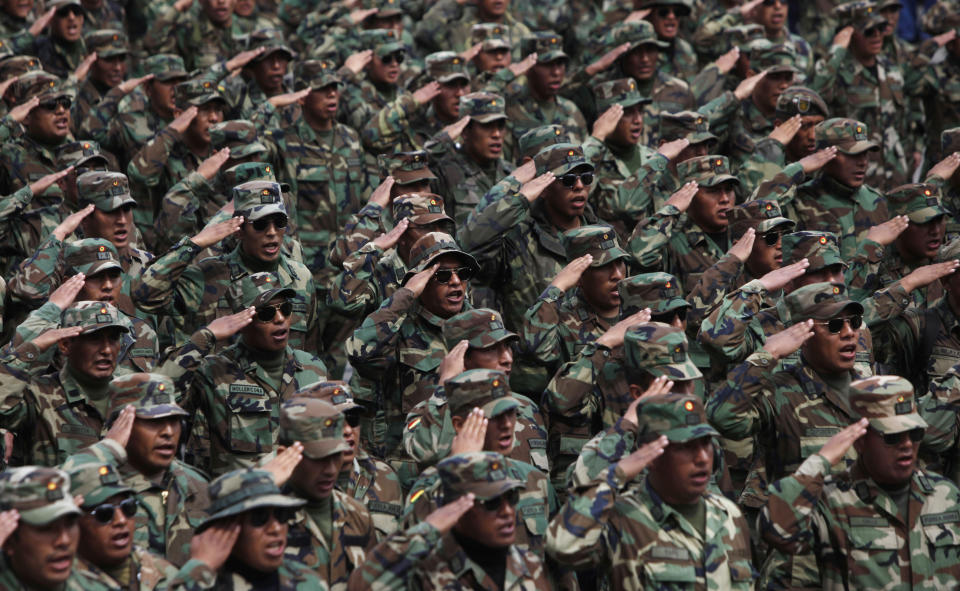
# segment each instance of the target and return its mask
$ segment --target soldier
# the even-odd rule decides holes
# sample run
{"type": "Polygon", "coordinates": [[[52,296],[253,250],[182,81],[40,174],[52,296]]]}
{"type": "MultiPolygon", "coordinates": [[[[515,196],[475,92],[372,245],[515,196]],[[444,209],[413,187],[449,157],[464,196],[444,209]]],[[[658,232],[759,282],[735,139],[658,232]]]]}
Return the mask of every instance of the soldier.
{"type": "Polygon", "coordinates": [[[129,51],[126,35],[121,31],[113,29],[101,29],[88,32],[83,39],[89,53],[97,53],[97,58],[90,67],[89,73],[85,81],[80,85],[72,109],[72,128],[75,133],[86,120],[93,106],[100,102],[109,91],[122,83],[126,77],[129,51]]]}
{"type": "Polygon", "coordinates": [[[639,3],[639,10],[650,9],[650,13],[646,18],[653,26],[659,40],[666,44],[659,56],[657,67],[667,74],[689,82],[700,71],[697,62],[697,57],[690,43],[680,36],[680,28],[685,25],[686,19],[690,17],[691,9],[688,3],[683,0],[646,0],[639,3]]]}
{"type": "Polygon", "coordinates": [[[952,510],[960,498],[960,491],[952,481],[917,467],[918,450],[927,424],[918,412],[912,384],[895,376],[877,376],[850,384],[850,406],[859,420],[830,438],[820,451],[806,459],[793,474],[770,485],[771,493],[761,519],[764,539],[787,553],[815,552],[820,575],[818,585],[822,589],[869,588],[881,585],[947,587],[958,577],[958,548],[947,539],[934,546],[932,529],[949,531],[956,527],[956,516],[952,510]],[[890,546],[879,552],[861,552],[854,549],[864,543],[858,536],[866,524],[864,531],[887,536],[869,543],[890,546]],[[837,474],[836,467],[850,452],[851,443],[858,456],[856,464],[837,474]]]}
{"type": "Polygon", "coordinates": [[[224,95],[230,105],[230,119],[250,119],[256,109],[270,98],[288,92],[284,82],[289,64],[294,60],[294,52],[285,42],[282,31],[274,29],[261,29],[250,33],[247,37],[246,51],[262,50],[244,68],[245,77],[250,80],[245,83],[237,83],[242,78],[227,78],[223,83],[226,89],[224,95]]]}
{"type": "MultiPolygon", "coordinates": [[[[957,58],[960,54],[960,43],[955,36],[945,44],[948,57],[942,60],[931,60],[931,64],[923,70],[924,77],[923,100],[923,127],[926,137],[923,143],[925,150],[925,160],[929,162],[937,162],[949,155],[950,151],[943,149],[939,139],[943,133],[960,125],[960,114],[955,103],[949,97],[960,82],[960,70],[957,66],[957,58]]],[[[940,42],[945,36],[949,37],[960,25],[960,16],[952,10],[938,21],[934,32],[940,34],[931,41],[926,41],[919,50],[925,55],[942,51],[940,42]]]]}
{"type": "MultiPolygon", "coordinates": [[[[443,5],[433,8],[425,13],[416,30],[415,38],[418,44],[431,51],[437,51],[448,49],[457,52],[462,52],[468,49],[474,44],[472,32],[475,27],[482,25],[502,27],[501,36],[507,39],[512,47],[519,48],[523,38],[530,34],[531,30],[509,2],[495,2],[487,0],[462,9],[462,14],[451,18],[448,7],[443,5]]],[[[518,60],[520,55],[513,56],[518,60]]]]}
{"type": "Polygon", "coordinates": [[[399,92],[401,76],[401,66],[407,56],[406,48],[395,31],[382,29],[362,30],[360,37],[362,50],[372,50],[372,55],[365,67],[367,75],[361,76],[362,69],[354,70],[346,66],[340,71],[344,78],[344,101],[339,113],[338,120],[356,130],[363,129],[372,118],[392,101],[396,99],[399,92]]]}
{"type": "Polygon", "coordinates": [[[480,51],[476,54],[471,62],[477,70],[476,80],[478,87],[489,82],[492,77],[511,63],[511,54],[510,29],[504,25],[493,23],[478,23],[471,28],[471,46],[481,44],[480,51]]]}
{"type": "MultiPolygon", "coordinates": [[[[755,278],[760,278],[781,267],[783,259],[782,254],[782,237],[794,228],[795,223],[782,215],[780,208],[776,202],[760,200],[756,200],[731,208],[727,214],[731,240],[740,240],[751,228],[755,233],[755,239],[748,257],[744,262],[744,274],[736,280],[741,285],[755,278]]],[[[776,302],[767,302],[772,305],[776,302]]]]}
{"type": "Polygon", "coordinates": [[[766,39],[775,44],[783,44],[791,49],[795,57],[795,65],[801,78],[809,80],[814,75],[814,54],[809,42],[802,36],[794,33],[788,26],[790,7],[789,3],[782,0],[769,0],[759,4],[752,15],[756,22],[763,27],[763,33],[766,39]]]}
{"type": "Polygon", "coordinates": [[[87,54],[83,39],[84,12],[80,0],[54,0],[45,9],[55,9],[54,17],[49,21],[48,33],[43,35],[31,28],[32,46],[28,45],[23,53],[36,55],[44,65],[44,70],[61,78],[65,78],[80,66],[87,54]]]}
{"type": "Polygon", "coordinates": [[[200,0],[198,9],[190,2],[179,2],[168,5],[159,10],[155,20],[143,40],[144,49],[150,54],[167,53],[175,53],[183,57],[187,71],[208,67],[235,54],[238,50],[243,33],[238,22],[233,19],[233,8],[236,0],[200,0]]]}

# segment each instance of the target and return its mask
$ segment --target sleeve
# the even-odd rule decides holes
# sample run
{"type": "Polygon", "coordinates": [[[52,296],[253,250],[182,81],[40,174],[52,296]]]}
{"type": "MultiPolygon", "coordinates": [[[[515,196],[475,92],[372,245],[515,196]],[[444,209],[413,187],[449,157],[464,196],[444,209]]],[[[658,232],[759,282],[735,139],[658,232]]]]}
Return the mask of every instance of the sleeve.
{"type": "Polygon", "coordinates": [[[725,437],[738,440],[750,437],[771,423],[773,414],[766,398],[773,393],[772,373],[778,364],[777,360],[765,350],[760,349],[731,371],[726,382],[707,402],[707,415],[712,425],[725,437]]]}
{"type": "Polygon", "coordinates": [[[359,373],[374,379],[382,379],[383,373],[394,367],[397,361],[395,353],[400,337],[400,330],[416,297],[412,291],[404,287],[398,290],[382,304],[378,310],[368,316],[347,341],[346,348],[349,360],[359,373]]]}
{"type": "Polygon", "coordinates": [[[189,265],[201,249],[192,242],[189,237],[184,237],[168,252],[150,263],[139,278],[135,278],[131,288],[131,293],[135,304],[142,310],[149,313],[157,313],[166,312],[181,316],[191,310],[197,310],[204,291],[204,279],[200,268],[189,265]]]}
{"type": "Polygon", "coordinates": [[[395,590],[399,591],[411,588],[411,580],[418,565],[428,558],[439,545],[441,536],[438,530],[427,522],[422,522],[412,527],[392,534],[372,549],[361,566],[351,573],[347,587],[349,591],[378,591],[395,590]]]}
{"type": "Polygon", "coordinates": [[[707,349],[719,355],[730,363],[739,363],[761,346],[764,341],[764,334],[756,324],[755,317],[764,305],[763,299],[766,291],[757,279],[749,282],[737,290],[724,296],[719,305],[712,309],[702,323],[698,339],[707,349]]]}
{"type": "Polygon", "coordinates": [[[790,555],[808,553],[818,547],[817,538],[823,536],[825,522],[817,509],[824,492],[825,476],[831,472],[829,462],[818,453],[807,458],[794,474],[771,484],[768,489],[768,497],[761,514],[759,522],[761,536],[766,542],[790,555]]]}
{"type": "Polygon", "coordinates": [[[133,156],[127,168],[127,173],[131,179],[141,183],[148,187],[159,187],[164,171],[174,145],[182,140],[180,134],[168,126],[162,129],[133,156]]]}

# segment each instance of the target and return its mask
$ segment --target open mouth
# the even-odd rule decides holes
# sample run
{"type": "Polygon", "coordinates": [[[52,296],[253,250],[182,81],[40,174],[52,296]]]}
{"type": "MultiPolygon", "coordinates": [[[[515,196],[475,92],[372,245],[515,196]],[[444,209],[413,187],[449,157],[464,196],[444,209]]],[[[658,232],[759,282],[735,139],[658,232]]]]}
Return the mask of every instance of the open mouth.
{"type": "Polygon", "coordinates": [[[514,437],[512,433],[510,433],[502,436],[498,439],[498,443],[501,449],[507,449],[514,444],[514,437]]]}
{"type": "Polygon", "coordinates": [[[110,544],[113,548],[118,549],[124,549],[128,547],[132,541],[132,537],[128,531],[124,531],[114,535],[110,539],[110,544]]]}
{"type": "Polygon", "coordinates": [[[154,447],[154,453],[159,456],[165,459],[172,458],[176,451],[176,446],[172,444],[161,444],[154,447]]]}
{"type": "Polygon", "coordinates": [[[282,558],[285,548],[285,543],[282,539],[280,540],[274,541],[267,544],[264,550],[266,555],[272,558],[282,558]]]}
{"type": "Polygon", "coordinates": [[[721,219],[727,219],[727,215],[730,209],[728,208],[722,208],[717,211],[717,217],[721,219]]]}
{"type": "Polygon", "coordinates": [[[447,294],[446,299],[450,304],[457,305],[461,304],[464,300],[464,294],[462,290],[454,290],[447,294]]]}
{"type": "Polygon", "coordinates": [[[280,246],[279,242],[268,242],[263,245],[263,250],[267,255],[272,256],[278,254],[280,246]]]}
{"type": "Polygon", "coordinates": [[[103,371],[112,371],[114,367],[113,361],[107,360],[99,360],[94,363],[95,369],[103,371]]]}
{"type": "Polygon", "coordinates": [[[928,250],[937,250],[941,247],[942,241],[938,239],[934,239],[936,240],[932,240],[927,243],[928,250]]]}
{"type": "Polygon", "coordinates": [[[281,328],[272,332],[271,336],[275,342],[279,343],[284,342],[288,339],[289,329],[285,328],[281,328]]]}
{"type": "Polygon", "coordinates": [[[705,486],[709,480],[710,476],[709,472],[704,470],[696,472],[690,475],[690,480],[694,485],[699,486],[705,486]]]}
{"type": "Polygon", "coordinates": [[[74,556],[70,554],[58,554],[48,559],[47,562],[54,571],[64,571],[69,570],[72,566],[74,556]]]}
{"type": "Polygon", "coordinates": [[[906,469],[911,468],[914,462],[913,454],[908,454],[910,455],[901,456],[896,459],[896,465],[901,468],[906,469]]]}
{"type": "Polygon", "coordinates": [[[856,346],[853,344],[843,346],[839,350],[839,355],[842,360],[847,361],[851,361],[855,359],[856,353],[856,346]]]}
{"type": "Polygon", "coordinates": [[[488,147],[490,152],[496,154],[500,154],[502,151],[502,143],[492,143],[488,145],[488,147]]]}

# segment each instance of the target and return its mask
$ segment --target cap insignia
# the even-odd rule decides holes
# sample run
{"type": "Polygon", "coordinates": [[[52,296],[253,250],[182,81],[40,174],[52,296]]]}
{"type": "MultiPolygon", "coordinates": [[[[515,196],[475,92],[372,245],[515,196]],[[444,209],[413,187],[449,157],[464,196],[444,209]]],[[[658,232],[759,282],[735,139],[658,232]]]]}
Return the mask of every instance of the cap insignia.
{"type": "Polygon", "coordinates": [[[165,390],[165,384],[162,384],[158,385],[158,390],[163,391],[165,390]]]}
{"type": "Polygon", "coordinates": [[[497,379],[495,379],[492,384],[494,388],[499,386],[499,380],[497,379]]]}
{"type": "Polygon", "coordinates": [[[925,189],[924,191],[924,195],[929,196],[931,195],[931,191],[929,189],[925,189]]]}
{"type": "Polygon", "coordinates": [[[47,483],[47,488],[50,492],[51,491],[57,490],[58,486],[57,482],[55,481],[51,481],[47,483]]]}
{"type": "Polygon", "coordinates": [[[105,251],[105,246],[100,245],[98,249],[100,253],[105,251]]]}
{"type": "Polygon", "coordinates": [[[333,419],[328,417],[324,423],[324,426],[327,427],[331,426],[333,423],[333,419]]]}
{"type": "Polygon", "coordinates": [[[573,150],[569,150],[567,153],[568,156],[573,156],[575,155],[575,151],[573,150]]]}
{"type": "Polygon", "coordinates": [[[98,313],[103,314],[107,314],[107,310],[105,307],[101,307],[100,312],[98,313]]]}
{"type": "Polygon", "coordinates": [[[836,286],[834,286],[832,290],[833,294],[836,295],[840,294],[840,288],[836,286]]]}
{"type": "Polygon", "coordinates": [[[495,461],[493,462],[492,462],[490,466],[491,470],[497,470],[501,467],[500,466],[499,462],[495,461]]]}
{"type": "Polygon", "coordinates": [[[101,466],[98,471],[98,473],[102,476],[108,474],[109,470],[107,466],[101,466]]]}
{"type": "Polygon", "coordinates": [[[825,245],[827,242],[827,238],[823,236],[822,235],[819,239],[819,241],[821,245],[825,245]]]}
{"type": "Polygon", "coordinates": [[[114,185],[112,186],[119,186],[119,180],[114,180],[112,184],[114,185]]]}
{"type": "Polygon", "coordinates": [[[689,412],[693,412],[695,407],[693,402],[688,400],[684,404],[684,408],[689,412]]]}

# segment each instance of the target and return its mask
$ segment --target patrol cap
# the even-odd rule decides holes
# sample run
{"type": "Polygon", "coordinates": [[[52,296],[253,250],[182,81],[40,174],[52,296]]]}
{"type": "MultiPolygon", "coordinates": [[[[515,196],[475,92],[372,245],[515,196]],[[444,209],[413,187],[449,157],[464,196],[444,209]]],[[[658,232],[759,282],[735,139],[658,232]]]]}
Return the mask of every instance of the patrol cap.
{"type": "Polygon", "coordinates": [[[316,60],[308,60],[296,63],[294,68],[295,76],[295,87],[298,91],[309,87],[313,90],[319,90],[327,87],[333,84],[340,84],[342,81],[335,63],[329,60],[323,59],[316,60]]]}
{"type": "Polygon", "coordinates": [[[131,495],[136,492],[121,479],[116,467],[108,462],[96,462],[87,456],[81,456],[74,458],[69,458],[60,468],[69,476],[72,495],[83,495],[82,508],[91,508],[104,502],[115,495],[126,494],[131,495]]]}
{"type": "Polygon", "coordinates": [[[572,139],[563,126],[559,125],[547,125],[533,128],[524,133],[518,140],[518,149],[522,158],[532,158],[543,149],[549,146],[562,143],[573,143],[572,139]]]}
{"type": "Polygon", "coordinates": [[[42,65],[38,57],[27,55],[14,55],[0,59],[0,80],[7,80],[13,77],[22,75],[29,72],[42,70],[42,65]]]}
{"type": "Polygon", "coordinates": [[[331,404],[338,412],[345,413],[351,410],[363,408],[355,402],[350,386],[346,382],[340,381],[324,381],[311,384],[297,391],[294,398],[315,398],[331,404]]]}
{"type": "Polygon", "coordinates": [[[727,157],[715,154],[688,159],[677,165],[677,175],[683,182],[696,181],[703,187],[712,187],[727,182],[740,183],[739,179],[731,174],[727,157]]]}
{"type": "Polygon", "coordinates": [[[753,42],[750,52],[750,65],[757,72],[763,71],[769,74],[786,73],[800,73],[795,64],[797,56],[793,46],[782,43],[773,43],[765,40],[753,42]]]}
{"type": "Polygon", "coordinates": [[[466,80],[469,84],[470,79],[466,72],[465,65],[465,61],[457,53],[450,51],[442,51],[427,55],[425,59],[425,65],[427,74],[441,84],[445,84],[458,79],[466,80]]]}
{"type": "Polygon", "coordinates": [[[298,396],[284,402],[281,407],[279,421],[279,436],[282,441],[300,441],[304,447],[303,456],[312,459],[321,459],[339,453],[351,450],[343,435],[345,417],[334,405],[329,402],[316,397],[302,397],[298,396]]]}
{"type": "Polygon", "coordinates": [[[109,405],[107,415],[111,421],[128,405],[134,406],[136,418],[147,419],[156,419],[174,416],[189,416],[189,413],[178,405],[175,386],[172,379],[166,375],[154,373],[133,373],[115,377],[111,381],[108,388],[109,405]]]}
{"type": "Polygon", "coordinates": [[[960,127],[957,127],[945,130],[941,134],[941,143],[943,155],[947,155],[960,150],[960,127]]]}
{"type": "Polygon", "coordinates": [[[509,38],[509,26],[493,23],[479,23],[473,25],[471,29],[471,46],[477,43],[482,43],[481,51],[492,51],[502,49],[510,49],[511,45],[509,38]]]}
{"type": "Polygon", "coordinates": [[[412,276],[430,267],[439,258],[445,255],[457,255],[463,263],[473,268],[474,272],[478,272],[480,268],[474,257],[462,250],[451,235],[440,232],[429,232],[416,241],[410,249],[410,269],[404,277],[401,285],[405,284],[412,276]]]}
{"type": "Polygon", "coordinates": [[[505,101],[500,95],[484,92],[475,92],[460,97],[459,108],[459,114],[461,117],[470,116],[471,122],[475,121],[479,123],[487,123],[498,120],[503,120],[507,119],[505,112],[505,101]]]}
{"type": "Polygon", "coordinates": [[[124,332],[128,331],[127,326],[121,322],[119,309],[107,302],[93,301],[87,301],[74,302],[61,314],[61,328],[82,327],[81,334],[85,335],[105,329],[114,327],[119,328],[124,332]]]}
{"type": "Polygon", "coordinates": [[[399,0],[373,0],[371,8],[377,8],[377,12],[370,16],[382,17],[384,18],[403,14],[402,2],[399,0]]]}
{"type": "Polygon", "coordinates": [[[252,62],[259,62],[264,60],[275,53],[281,53],[287,61],[293,61],[295,54],[293,50],[286,44],[282,31],[276,29],[264,28],[251,32],[247,38],[247,50],[254,50],[262,47],[265,48],[264,52],[255,58],[252,62]]]}
{"type": "Polygon", "coordinates": [[[898,0],[880,0],[877,4],[877,10],[882,11],[895,8],[898,9],[902,8],[903,4],[898,0]]]}
{"type": "Polygon", "coordinates": [[[568,60],[568,56],[563,50],[563,37],[552,31],[547,30],[533,32],[528,36],[524,37],[521,42],[521,46],[523,55],[528,55],[535,52],[538,54],[537,63],[543,64],[552,62],[559,59],[568,60]]]}
{"type": "Polygon", "coordinates": [[[824,117],[829,117],[829,109],[818,93],[808,88],[800,86],[791,86],[782,92],[778,98],[775,110],[775,117],[784,120],[795,115],[805,116],[810,115],[820,115],[824,117]]]}
{"type": "Polygon", "coordinates": [[[779,204],[772,200],[754,200],[731,208],[727,213],[727,218],[732,237],[740,237],[749,229],[754,228],[759,236],[777,227],[785,226],[784,230],[792,228],[796,225],[793,221],[783,216],[779,204]]]}
{"type": "Polygon", "coordinates": [[[632,260],[632,256],[621,247],[615,231],[611,227],[604,225],[587,225],[564,232],[563,239],[568,259],[572,260],[587,254],[593,255],[593,260],[589,266],[593,268],[600,267],[622,259],[628,261],[632,260]]]}
{"type": "Polygon", "coordinates": [[[283,287],[275,274],[270,272],[260,272],[248,275],[240,280],[241,284],[241,301],[243,308],[264,306],[276,297],[287,298],[294,298],[297,294],[295,289],[288,287],[283,287]]]}
{"type": "Polygon", "coordinates": [[[691,10],[690,4],[684,0],[642,0],[638,9],[644,9],[662,6],[670,6],[675,7],[677,16],[687,16],[690,14],[691,10]]]}
{"type": "Polygon", "coordinates": [[[390,156],[386,155],[378,155],[378,164],[382,180],[389,176],[393,176],[396,185],[403,185],[421,182],[425,180],[436,180],[437,178],[429,167],[429,153],[422,151],[397,152],[390,156]]]}
{"type": "MultiPolygon", "coordinates": [[[[277,182],[274,167],[270,164],[262,162],[246,162],[231,167],[221,172],[225,186],[232,187],[252,181],[260,181],[277,182]]],[[[290,185],[286,183],[279,183],[282,192],[290,192],[290,185]]]]}
{"type": "Polygon", "coordinates": [[[506,460],[500,453],[481,451],[458,454],[445,458],[436,465],[443,492],[444,505],[466,494],[474,493],[476,500],[484,501],[496,498],[511,490],[524,488],[524,484],[518,480],[507,477],[506,460]]]}
{"type": "Polygon", "coordinates": [[[69,6],[76,6],[82,8],[82,3],[78,0],[53,0],[46,3],[46,9],[48,10],[54,7],[58,13],[60,10],[69,6]]]}
{"type": "Polygon", "coordinates": [[[360,32],[360,40],[363,48],[373,50],[376,55],[382,57],[395,53],[405,51],[405,47],[394,29],[368,29],[360,32]]]}
{"type": "Polygon", "coordinates": [[[445,214],[443,199],[438,195],[430,193],[409,193],[395,197],[392,206],[394,223],[398,223],[404,219],[409,219],[412,224],[425,225],[440,222],[447,222],[451,230],[454,220],[445,214]]]}
{"type": "Polygon", "coordinates": [[[880,148],[877,143],[869,139],[869,132],[866,124],[853,119],[841,118],[832,118],[819,123],[815,128],[815,136],[818,150],[835,145],[841,153],[853,155],[858,154],[868,150],[877,152],[880,148]]]}
{"type": "Polygon", "coordinates": [[[682,443],[708,436],[719,437],[719,433],[708,423],[702,401],[696,396],[689,394],[668,393],[644,399],[637,407],[637,419],[641,432],[652,433],[658,436],[666,436],[670,443],[682,443]]]}
{"type": "Polygon", "coordinates": [[[467,340],[470,348],[479,349],[485,349],[496,345],[502,342],[519,339],[518,335],[506,329],[500,313],[492,309],[480,308],[465,310],[446,319],[442,326],[442,334],[444,343],[448,350],[452,348],[462,340],[467,340]]]}
{"type": "Polygon", "coordinates": [[[144,74],[153,74],[156,80],[163,82],[167,82],[179,79],[186,79],[188,76],[183,59],[179,54],[155,54],[146,58],[143,62],[144,74]]]}
{"type": "Polygon", "coordinates": [[[822,282],[806,285],[794,290],[786,296],[785,301],[793,323],[809,319],[826,320],[834,318],[846,310],[861,316],[865,310],[860,303],[849,299],[846,286],[842,283],[828,282],[822,282]]]}
{"type": "Polygon", "coordinates": [[[839,247],[839,241],[836,235],[830,232],[808,231],[801,231],[784,235],[781,242],[782,252],[782,265],[786,266],[800,261],[805,258],[809,261],[809,265],[806,272],[811,273],[836,264],[847,265],[841,258],[839,247]]]}
{"type": "Polygon", "coordinates": [[[882,15],[873,1],[867,0],[858,0],[853,2],[849,2],[835,7],[835,15],[841,27],[848,26],[853,26],[857,31],[862,33],[871,28],[879,26],[886,26],[886,20],[882,15]]]}
{"type": "Polygon", "coordinates": [[[659,138],[666,142],[682,139],[687,139],[691,145],[709,141],[717,141],[718,137],[709,131],[709,120],[703,115],[694,111],[682,111],[675,113],[664,112],[660,114],[659,123],[659,138]]]}
{"type": "Polygon", "coordinates": [[[274,214],[282,214],[286,216],[287,212],[282,197],[282,188],[278,183],[267,181],[249,181],[234,187],[231,193],[235,208],[234,216],[243,216],[250,222],[274,214]]]}
{"type": "Polygon", "coordinates": [[[222,95],[223,87],[209,80],[193,79],[178,83],[174,88],[174,93],[175,105],[179,108],[184,110],[190,106],[201,106],[211,102],[218,101],[225,106],[228,104],[222,95]]]}
{"type": "Polygon", "coordinates": [[[104,171],[92,171],[81,174],[77,178],[78,202],[81,208],[92,203],[101,211],[111,212],[128,204],[136,206],[136,201],[131,195],[127,176],[123,173],[104,171]]]}
{"type": "Polygon", "coordinates": [[[920,415],[915,401],[914,388],[910,381],[898,376],[888,375],[881,375],[855,381],[850,384],[848,396],[852,413],[860,418],[868,418],[869,426],[883,434],[897,434],[917,428],[928,428],[928,424],[920,415]]]}
{"type": "Polygon", "coordinates": [[[84,140],[64,143],[58,146],[56,150],[56,163],[61,170],[73,165],[78,169],[85,169],[84,172],[94,169],[106,168],[109,163],[106,157],[102,153],[98,143],[91,140],[84,140]]]}
{"type": "Polygon", "coordinates": [[[654,272],[635,275],[621,280],[618,285],[618,292],[620,297],[621,316],[625,318],[648,307],[654,315],[663,314],[692,306],[684,298],[680,283],[673,275],[660,272],[654,272]]]}
{"type": "Polygon", "coordinates": [[[267,150],[266,146],[258,140],[256,127],[251,121],[242,119],[219,122],[209,127],[211,146],[214,151],[227,147],[230,147],[230,157],[234,159],[244,158],[256,154],[265,154],[267,150]]]}
{"type": "Polygon", "coordinates": [[[729,44],[728,49],[735,47],[739,48],[744,55],[748,54],[751,49],[754,42],[765,40],[765,32],[763,26],[758,24],[746,24],[725,28],[721,35],[726,38],[729,44]]]}
{"type": "Polygon", "coordinates": [[[597,84],[594,88],[594,94],[596,98],[598,111],[602,112],[614,104],[618,104],[626,108],[636,105],[641,105],[651,103],[652,99],[642,96],[639,91],[635,80],[631,78],[622,78],[597,84]]]}
{"type": "Polygon", "coordinates": [[[665,376],[674,381],[691,380],[701,378],[702,374],[690,359],[688,353],[688,341],[682,329],[658,322],[647,322],[628,327],[624,339],[624,355],[626,367],[646,372],[658,377],[665,376]]]}
{"type": "Polygon", "coordinates": [[[481,408],[486,418],[492,418],[519,407],[519,402],[513,397],[509,388],[508,379],[505,373],[499,370],[483,369],[472,369],[464,372],[444,382],[444,389],[447,397],[449,409],[452,415],[459,415],[475,407],[481,408]]]}
{"type": "Polygon", "coordinates": [[[102,29],[89,32],[84,36],[84,42],[87,52],[96,52],[98,58],[107,58],[116,56],[129,54],[128,40],[124,32],[114,29],[102,29]]]}
{"type": "Polygon", "coordinates": [[[886,194],[889,211],[891,216],[907,215],[910,222],[922,224],[949,213],[942,206],[940,189],[937,185],[924,183],[900,185],[886,194]]]}
{"type": "Polygon", "coordinates": [[[291,496],[283,495],[275,483],[271,474],[264,470],[247,468],[229,472],[217,478],[209,485],[208,492],[211,503],[207,510],[208,517],[201,522],[196,529],[197,533],[217,520],[241,514],[250,510],[262,507],[300,507],[307,502],[291,496]]]}
{"type": "Polygon", "coordinates": [[[89,277],[101,272],[112,269],[122,270],[118,254],[114,246],[110,241],[99,238],[88,238],[67,243],[64,248],[64,264],[72,274],[82,273],[89,277]]]}
{"type": "Polygon", "coordinates": [[[80,510],[74,503],[70,488],[69,476],[61,470],[55,468],[34,466],[9,467],[0,474],[0,505],[5,510],[14,509],[18,511],[20,521],[35,526],[42,526],[68,515],[80,515],[80,510]]]}
{"type": "Polygon", "coordinates": [[[937,262],[943,262],[960,259],[960,238],[955,238],[945,244],[939,249],[937,257],[937,262]]]}
{"type": "Polygon", "coordinates": [[[632,51],[641,46],[646,45],[653,45],[659,48],[669,48],[669,43],[659,40],[651,22],[644,20],[628,22],[620,23],[614,26],[607,35],[605,45],[608,49],[625,43],[629,43],[629,47],[628,52],[632,51]]]}
{"type": "Polygon", "coordinates": [[[578,145],[570,143],[552,144],[543,149],[534,156],[534,160],[536,167],[536,172],[538,176],[551,171],[558,177],[577,168],[584,168],[594,170],[593,164],[586,160],[582,148],[578,145]]]}
{"type": "Polygon", "coordinates": [[[22,104],[36,96],[42,103],[64,97],[72,98],[71,94],[63,90],[62,80],[56,76],[44,71],[31,71],[21,75],[13,85],[14,89],[13,94],[16,104],[22,104]]]}

